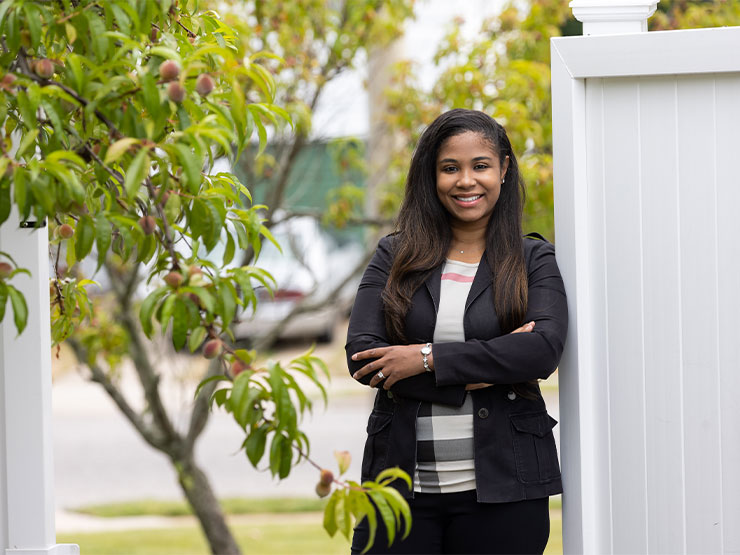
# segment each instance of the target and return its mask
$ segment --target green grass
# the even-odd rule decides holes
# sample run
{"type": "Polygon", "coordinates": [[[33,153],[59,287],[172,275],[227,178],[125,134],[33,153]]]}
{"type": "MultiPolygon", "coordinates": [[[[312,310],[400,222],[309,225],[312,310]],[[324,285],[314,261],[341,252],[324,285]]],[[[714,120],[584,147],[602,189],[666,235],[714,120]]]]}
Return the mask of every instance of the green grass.
{"type": "MultiPolygon", "coordinates": [[[[192,514],[190,507],[184,501],[173,501],[150,499],[86,506],[73,509],[74,512],[101,517],[119,517],[149,515],[162,516],[183,516],[192,514]]],[[[285,513],[322,511],[327,501],[315,498],[228,498],[221,500],[221,505],[225,514],[236,515],[262,513],[285,513]]]]}
{"type": "MultiPolygon", "coordinates": [[[[268,523],[261,519],[253,524],[243,524],[244,517],[240,518],[242,523],[230,525],[232,530],[244,553],[264,555],[299,553],[303,555],[315,554],[328,555],[349,553],[349,543],[340,535],[330,538],[321,526],[321,515],[316,513],[316,522],[296,522],[286,515],[268,523]]],[[[131,530],[116,532],[73,534],[59,534],[56,539],[60,543],[75,543],[79,545],[82,553],[89,555],[204,555],[210,552],[199,528],[194,524],[191,526],[158,530],[131,530]]],[[[551,536],[545,554],[562,554],[561,526],[561,512],[554,509],[551,513],[551,536]]]]}

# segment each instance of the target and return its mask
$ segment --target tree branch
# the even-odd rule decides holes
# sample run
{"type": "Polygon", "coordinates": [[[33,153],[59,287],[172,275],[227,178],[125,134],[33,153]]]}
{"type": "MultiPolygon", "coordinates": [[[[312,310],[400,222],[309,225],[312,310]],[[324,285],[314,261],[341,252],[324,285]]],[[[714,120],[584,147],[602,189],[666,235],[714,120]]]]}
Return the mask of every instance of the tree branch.
{"type": "MultiPolygon", "coordinates": [[[[31,71],[28,65],[25,49],[21,48],[19,51],[18,61],[23,74],[27,77],[37,82],[43,86],[51,85],[60,88],[73,98],[80,104],[85,107],[89,104],[88,100],[81,96],[75,91],[66,85],[55,80],[41,78],[31,71]]],[[[105,116],[99,109],[95,109],[94,113],[98,119],[108,127],[112,136],[117,139],[122,138],[123,134],[118,130],[114,123],[105,116]]]]}

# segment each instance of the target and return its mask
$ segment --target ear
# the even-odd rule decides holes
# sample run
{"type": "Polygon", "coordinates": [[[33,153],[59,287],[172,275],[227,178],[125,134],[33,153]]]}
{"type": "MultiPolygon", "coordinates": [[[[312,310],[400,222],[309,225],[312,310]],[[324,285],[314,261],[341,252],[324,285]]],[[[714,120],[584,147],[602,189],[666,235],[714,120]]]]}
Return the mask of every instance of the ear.
{"type": "Polygon", "coordinates": [[[509,164],[509,156],[507,155],[502,165],[501,170],[501,180],[503,180],[507,172],[509,164]]]}

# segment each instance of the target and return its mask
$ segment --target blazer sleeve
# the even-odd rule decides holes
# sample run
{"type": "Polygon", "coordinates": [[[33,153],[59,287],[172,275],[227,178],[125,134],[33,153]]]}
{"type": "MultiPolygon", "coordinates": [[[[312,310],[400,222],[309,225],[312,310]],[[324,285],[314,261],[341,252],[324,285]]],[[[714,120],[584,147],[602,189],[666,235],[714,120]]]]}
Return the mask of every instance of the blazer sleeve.
{"type": "Polygon", "coordinates": [[[550,243],[528,240],[533,242],[528,259],[528,310],[524,322],[535,321],[533,332],[500,335],[489,340],[469,340],[465,342],[442,343],[433,345],[433,354],[436,382],[438,386],[481,382],[497,384],[513,384],[540,378],[545,379],[557,368],[564,346],[567,331],[568,319],[567,305],[564,286],[555,258],[554,248],[550,243]]]}
{"type": "MultiPolygon", "coordinates": [[[[375,254],[368,266],[361,280],[350,318],[347,341],[345,348],[350,376],[372,360],[352,361],[351,356],[355,353],[373,348],[391,346],[387,335],[381,294],[387,282],[390,268],[392,264],[391,237],[387,236],[380,240],[375,254]]],[[[391,387],[391,391],[396,395],[414,400],[439,403],[458,406],[462,405],[466,394],[464,385],[437,385],[433,373],[423,373],[401,380],[391,387]]],[[[373,376],[369,374],[358,381],[368,385],[373,376]]]]}

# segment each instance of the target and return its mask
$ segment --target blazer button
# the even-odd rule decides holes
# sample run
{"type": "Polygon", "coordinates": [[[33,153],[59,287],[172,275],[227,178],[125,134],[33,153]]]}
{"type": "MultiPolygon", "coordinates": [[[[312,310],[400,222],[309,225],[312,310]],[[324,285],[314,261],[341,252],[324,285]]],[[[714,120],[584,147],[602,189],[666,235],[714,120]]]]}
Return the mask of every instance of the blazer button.
{"type": "Polygon", "coordinates": [[[479,418],[484,419],[488,417],[489,413],[488,409],[484,408],[480,408],[482,409],[479,409],[478,414],[479,418]]]}
{"type": "Polygon", "coordinates": [[[507,395],[508,399],[512,401],[516,399],[517,396],[515,392],[513,391],[509,391],[507,395]]]}
{"type": "Polygon", "coordinates": [[[389,389],[387,392],[387,396],[389,399],[393,399],[393,394],[389,389]]]}

